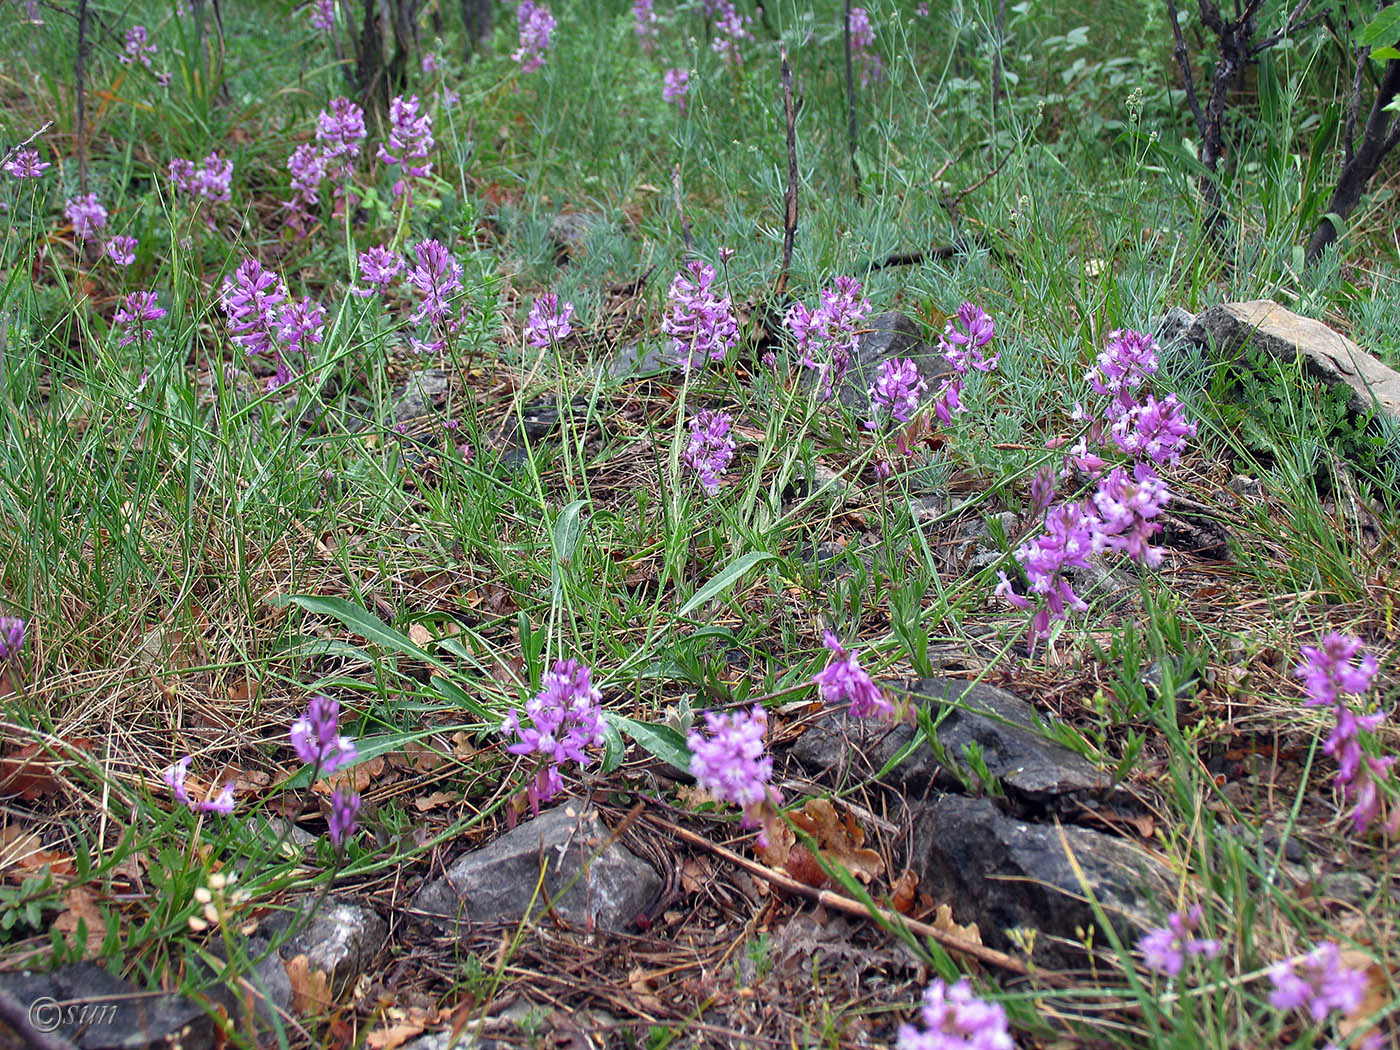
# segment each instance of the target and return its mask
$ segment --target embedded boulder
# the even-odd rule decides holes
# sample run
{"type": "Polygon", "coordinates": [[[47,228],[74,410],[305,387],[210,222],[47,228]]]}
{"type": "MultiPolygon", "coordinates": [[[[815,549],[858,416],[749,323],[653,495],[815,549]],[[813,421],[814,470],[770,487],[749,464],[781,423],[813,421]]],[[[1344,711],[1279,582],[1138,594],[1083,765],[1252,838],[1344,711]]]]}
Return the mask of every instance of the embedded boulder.
{"type": "Polygon", "coordinates": [[[908,358],[912,360],[920,375],[928,384],[930,392],[936,390],[944,377],[952,371],[941,353],[923,339],[921,327],[906,315],[897,311],[889,311],[871,317],[861,326],[867,330],[858,339],[855,351],[836,393],[842,405],[858,413],[869,412],[869,391],[883,362],[895,358],[908,358]]]}

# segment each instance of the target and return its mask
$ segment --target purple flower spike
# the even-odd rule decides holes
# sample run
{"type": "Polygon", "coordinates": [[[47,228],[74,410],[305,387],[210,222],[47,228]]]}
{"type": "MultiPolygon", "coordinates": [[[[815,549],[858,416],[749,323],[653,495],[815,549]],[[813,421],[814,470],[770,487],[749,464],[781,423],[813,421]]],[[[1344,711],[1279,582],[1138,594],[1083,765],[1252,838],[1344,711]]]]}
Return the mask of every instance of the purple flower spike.
{"type": "Polygon", "coordinates": [[[572,658],[556,661],[553,670],[544,675],[540,692],[526,703],[526,712],[533,724],[522,728],[517,711],[511,711],[501,725],[502,732],[516,735],[517,741],[506,748],[513,754],[537,754],[547,760],[549,772],[535,781],[530,790],[531,806],[537,809],[539,801],[546,801],[563,788],[559,766],[568,760],[584,767],[590,760],[585,749],[600,747],[604,741],[601,704],[602,694],[591,682],[591,669],[572,658]]]}
{"type": "Polygon", "coordinates": [[[311,8],[310,19],[312,27],[328,33],[334,29],[336,5],[334,0],[314,0],[311,8]]]}
{"type": "Polygon", "coordinates": [[[382,295],[386,293],[390,284],[403,271],[405,264],[403,257],[386,246],[374,246],[358,254],[359,277],[372,288],[352,289],[353,294],[362,297],[367,297],[377,292],[382,295]]]}
{"type": "Polygon", "coordinates": [[[983,309],[969,302],[964,302],[959,308],[956,318],[949,320],[939,340],[939,350],[957,375],[965,375],[972,369],[987,372],[995,368],[999,360],[999,355],[994,355],[989,358],[983,357],[980,351],[989,344],[995,333],[995,323],[983,309]]]}
{"type": "Polygon", "coordinates": [[[356,832],[358,815],[362,800],[358,794],[337,788],[331,795],[331,812],[328,824],[329,835],[333,844],[340,849],[356,832]]]}
{"type": "Polygon", "coordinates": [[[863,88],[883,79],[885,74],[885,67],[881,57],[874,49],[875,40],[873,27],[866,9],[859,7],[851,7],[849,17],[849,29],[853,55],[861,66],[860,84],[863,88]]]}
{"type": "Polygon", "coordinates": [[[875,381],[869,391],[872,408],[876,418],[866,422],[866,428],[873,430],[879,427],[878,416],[884,410],[900,423],[908,423],[918,407],[920,397],[927,391],[927,383],[920,375],[913,359],[893,358],[882,362],[875,381]]]}
{"type": "Polygon", "coordinates": [[[654,0],[634,0],[633,7],[634,22],[636,35],[645,54],[651,55],[656,46],[659,33],[658,19],[654,10],[654,0]]]}
{"type": "Polygon", "coordinates": [[[1280,1011],[1304,1010],[1317,1022],[1323,1021],[1335,1010],[1349,1015],[1360,1007],[1364,999],[1368,979],[1364,970],[1350,970],[1342,964],[1338,944],[1327,940],[1303,957],[1279,963],[1270,969],[1268,976],[1275,989],[1269,996],[1269,1002],[1280,1011]]]}
{"type": "Polygon", "coordinates": [[[739,335],[738,325],[728,296],[720,296],[712,286],[718,274],[714,268],[698,260],[692,260],[673,280],[668,293],[669,305],[662,323],[662,331],[671,337],[674,351],[686,354],[686,368],[692,367],[707,360],[723,361],[729,349],[738,343],[739,335]]]}
{"type": "Polygon", "coordinates": [[[548,7],[530,0],[521,0],[517,10],[517,18],[520,46],[511,57],[520,64],[522,73],[531,73],[544,65],[546,51],[552,49],[552,34],[557,24],[548,7]]]}
{"type": "Polygon", "coordinates": [[[460,289],[463,269],[446,247],[437,240],[430,239],[419,243],[414,248],[417,265],[407,273],[407,279],[423,300],[412,316],[413,323],[420,323],[425,320],[440,327],[446,323],[451,313],[447,297],[460,289]]]}
{"type": "Polygon", "coordinates": [[[394,183],[393,194],[397,198],[409,191],[407,180],[411,178],[425,178],[431,175],[432,163],[423,163],[435,145],[432,132],[430,115],[418,113],[420,101],[417,96],[397,96],[391,101],[390,112],[391,126],[388,143],[379,145],[377,158],[386,165],[400,165],[401,178],[394,183]]]}
{"type": "Polygon", "coordinates": [[[331,101],[329,110],[322,110],[318,116],[315,135],[318,148],[325,163],[328,175],[342,184],[349,180],[353,174],[355,161],[367,134],[363,109],[348,98],[340,97],[331,101]]]}
{"type": "Polygon", "coordinates": [[[825,631],[822,644],[833,653],[832,658],[827,667],[812,678],[823,700],[831,704],[849,702],[849,712],[852,717],[862,718],[893,715],[894,707],[860,664],[857,654],[844,649],[833,632],[825,631]]]}
{"type": "Polygon", "coordinates": [[[31,148],[26,148],[19,151],[4,164],[4,170],[13,177],[20,179],[40,177],[51,164],[47,162],[42,162],[37,151],[31,148]]]}
{"type": "Polygon", "coordinates": [[[22,648],[26,637],[26,623],[22,618],[5,616],[0,618],[0,663],[14,659],[22,648]]]}
{"type": "Polygon", "coordinates": [[[290,741],[300,761],[313,768],[313,775],[326,775],[354,762],[357,756],[355,744],[351,738],[339,734],[339,703],[334,699],[319,694],[310,701],[306,713],[291,726],[290,741]]]}
{"type": "Polygon", "coordinates": [[[271,348],[278,307],[287,300],[287,288],[276,274],[265,270],[255,258],[247,258],[230,277],[226,278],[221,289],[221,305],[228,319],[229,330],[234,343],[240,346],[250,355],[264,354],[271,348]]]}
{"type": "Polygon", "coordinates": [[[1138,946],[1144,957],[1144,963],[1148,969],[1174,977],[1179,974],[1187,958],[1195,956],[1214,958],[1221,952],[1219,940],[1194,938],[1202,917],[1202,908],[1197,904],[1185,912],[1175,912],[1168,916],[1167,926],[1152,930],[1142,937],[1138,946]]]}
{"type": "Polygon", "coordinates": [[[832,286],[822,291],[820,304],[816,310],[810,310],[800,302],[790,307],[785,316],[785,324],[795,336],[804,367],[818,370],[821,377],[821,398],[829,399],[844,376],[857,343],[860,322],[871,313],[871,303],[861,295],[861,284],[852,277],[838,276],[832,286]]]}
{"type": "Polygon", "coordinates": [[[767,800],[769,792],[768,783],[772,776],[773,758],[766,753],[763,740],[766,729],[766,714],[761,706],[756,705],[748,712],[738,711],[730,713],[705,712],[706,733],[692,728],[686,740],[691,754],[691,772],[699,785],[718,800],[745,807],[767,800]]]}
{"type": "Polygon", "coordinates": [[[234,162],[221,160],[217,152],[211,152],[203,161],[201,167],[196,168],[191,161],[179,157],[169,163],[169,174],[176,188],[192,196],[196,196],[212,202],[228,202],[231,198],[231,181],[234,162]]]}
{"type": "Polygon", "coordinates": [[[941,980],[935,980],[926,989],[920,1013],[924,1031],[909,1024],[900,1025],[897,1036],[897,1050],[1015,1050],[1004,1009],[1000,1004],[990,1003],[975,996],[965,978],[949,987],[941,980]]]}
{"type": "Polygon", "coordinates": [[[138,242],[134,237],[121,235],[112,238],[107,241],[104,248],[104,253],[115,265],[125,267],[135,262],[135,252],[138,242]]]}
{"type": "Polygon", "coordinates": [[[690,73],[688,69],[682,68],[670,68],[663,74],[663,100],[676,106],[681,113],[686,112],[690,73]]]}
{"type": "Polygon", "coordinates": [[[157,293],[148,291],[138,291],[127,294],[114,315],[113,322],[124,329],[124,334],[117,345],[125,346],[140,338],[143,342],[152,338],[153,330],[141,326],[141,322],[159,320],[167,315],[166,311],[157,305],[157,293]]]}
{"type": "Polygon", "coordinates": [[[718,492],[720,485],[720,476],[731,461],[735,447],[734,438],[728,433],[734,420],[730,414],[703,409],[693,418],[691,424],[691,437],[682,458],[685,463],[697,472],[702,487],[707,494],[713,496],[718,492]]]}
{"type": "Polygon", "coordinates": [[[73,198],[66,201],[65,214],[72,226],[75,237],[83,241],[89,240],[106,225],[108,213],[99,201],[95,193],[90,193],[83,197],[73,198]]]}
{"type": "Polygon", "coordinates": [[[541,349],[563,341],[572,331],[571,319],[574,312],[574,305],[566,301],[561,307],[555,294],[549,293],[535,299],[526,326],[526,341],[533,347],[541,349]]]}
{"type": "Polygon", "coordinates": [[[191,756],[185,756],[161,772],[160,776],[163,782],[169,787],[176,802],[185,806],[193,812],[210,812],[228,815],[234,811],[235,805],[232,785],[223,785],[218,793],[213,799],[197,802],[190,795],[186,785],[187,774],[192,761],[191,756]]]}

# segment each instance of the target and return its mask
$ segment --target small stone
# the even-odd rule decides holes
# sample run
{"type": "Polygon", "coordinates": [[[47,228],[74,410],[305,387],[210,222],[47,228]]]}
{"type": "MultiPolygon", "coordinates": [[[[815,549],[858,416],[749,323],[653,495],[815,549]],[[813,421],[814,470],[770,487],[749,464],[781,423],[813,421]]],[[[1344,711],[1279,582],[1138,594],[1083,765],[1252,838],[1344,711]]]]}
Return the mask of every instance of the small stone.
{"type": "Polygon", "coordinates": [[[584,253],[588,239],[594,231],[607,225],[606,220],[597,214],[579,213],[560,213],[551,223],[548,236],[553,250],[555,264],[561,266],[584,253]]]}
{"type": "MultiPolygon", "coordinates": [[[[364,972],[383,946],[387,933],[387,924],[376,912],[346,900],[332,897],[321,900],[313,917],[296,934],[279,945],[279,953],[285,962],[304,955],[310,968],[327,976],[331,993],[338,997],[364,972]]],[[[262,924],[261,932],[269,936],[284,930],[294,921],[302,922],[308,908],[317,903],[317,897],[301,901],[297,909],[281,912],[262,924]]]]}
{"type": "Polygon", "coordinates": [[[444,406],[449,392],[450,376],[444,369],[430,368],[414,373],[403,386],[393,392],[395,422],[401,423],[428,415],[431,411],[444,406]]]}
{"type": "Polygon", "coordinates": [[[904,313],[890,311],[870,317],[862,326],[868,330],[859,337],[846,373],[837,389],[837,397],[845,407],[867,419],[870,406],[869,388],[874,382],[881,364],[886,360],[897,358],[910,358],[929,388],[927,396],[931,396],[951,370],[941,353],[922,339],[922,328],[904,313]]]}

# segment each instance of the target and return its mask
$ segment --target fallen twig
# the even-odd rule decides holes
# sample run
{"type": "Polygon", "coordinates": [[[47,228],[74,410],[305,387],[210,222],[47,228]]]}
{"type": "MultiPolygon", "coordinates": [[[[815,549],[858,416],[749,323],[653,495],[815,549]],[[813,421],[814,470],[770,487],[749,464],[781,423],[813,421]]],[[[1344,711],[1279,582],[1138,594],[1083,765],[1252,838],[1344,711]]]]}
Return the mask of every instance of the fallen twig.
{"type": "Polygon", "coordinates": [[[797,204],[798,174],[795,129],[795,107],[792,72],[785,47],[781,52],[781,75],[784,97],[788,173],[785,200],[783,252],[780,270],[774,289],[774,300],[779,299],[785,290],[791,264],[797,225],[797,204]]]}

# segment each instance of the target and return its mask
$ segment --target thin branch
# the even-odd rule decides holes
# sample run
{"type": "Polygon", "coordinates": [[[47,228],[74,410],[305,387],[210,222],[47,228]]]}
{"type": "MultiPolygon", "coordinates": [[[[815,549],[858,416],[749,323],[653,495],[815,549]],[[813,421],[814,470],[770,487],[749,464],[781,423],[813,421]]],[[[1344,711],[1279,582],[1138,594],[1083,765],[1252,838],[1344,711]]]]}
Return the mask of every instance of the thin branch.
{"type": "Polygon", "coordinates": [[[1321,14],[1305,21],[1299,21],[1310,4],[1312,0],[1300,0],[1280,29],[1266,37],[1251,47],[1249,56],[1253,57],[1274,46],[1283,39],[1315,23],[1320,19],[1321,14]]]}
{"type": "Polygon", "coordinates": [[[1179,16],[1174,0],[1165,0],[1175,41],[1174,54],[1183,76],[1186,99],[1197,125],[1199,135],[1203,137],[1205,133],[1205,119],[1195,87],[1188,49],[1180,25],[1179,16]]]}
{"type": "Polygon", "coordinates": [[[684,206],[683,200],[680,165],[674,164],[672,174],[672,182],[675,206],[678,214],[684,243],[687,251],[693,251],[694,246],[693,239],[684,206]]]}
{"type": "Polygon", "coordinates": [[[855,90],[853,68],[853,46],[851,30],[851,0],[845,0],[844,40],[845,56],[845,68],[848,108],[848,144],[851,166],[858,187],[860,183],[861,175],[856,158],[857,142],[857,128],[855,90]]]}
{"type": "Polygon", "coordinates": [[[787,53],[784,47],[781,51],[781,78],[783,89],[788,164],[787,183],[785,195],[784,230],[782,263],[774,291],[775,298],[781,297],[786,287],[793,254],[798,217],[798,171],[795,128],[795,104],[792,72],[787,53]]]}
{"type": "Polygon", "coordinates": [[[0,168],[8,163],[22,150],[54,125],[51,119],[24,140],[8,150],[0,160],[0,168]]]}

